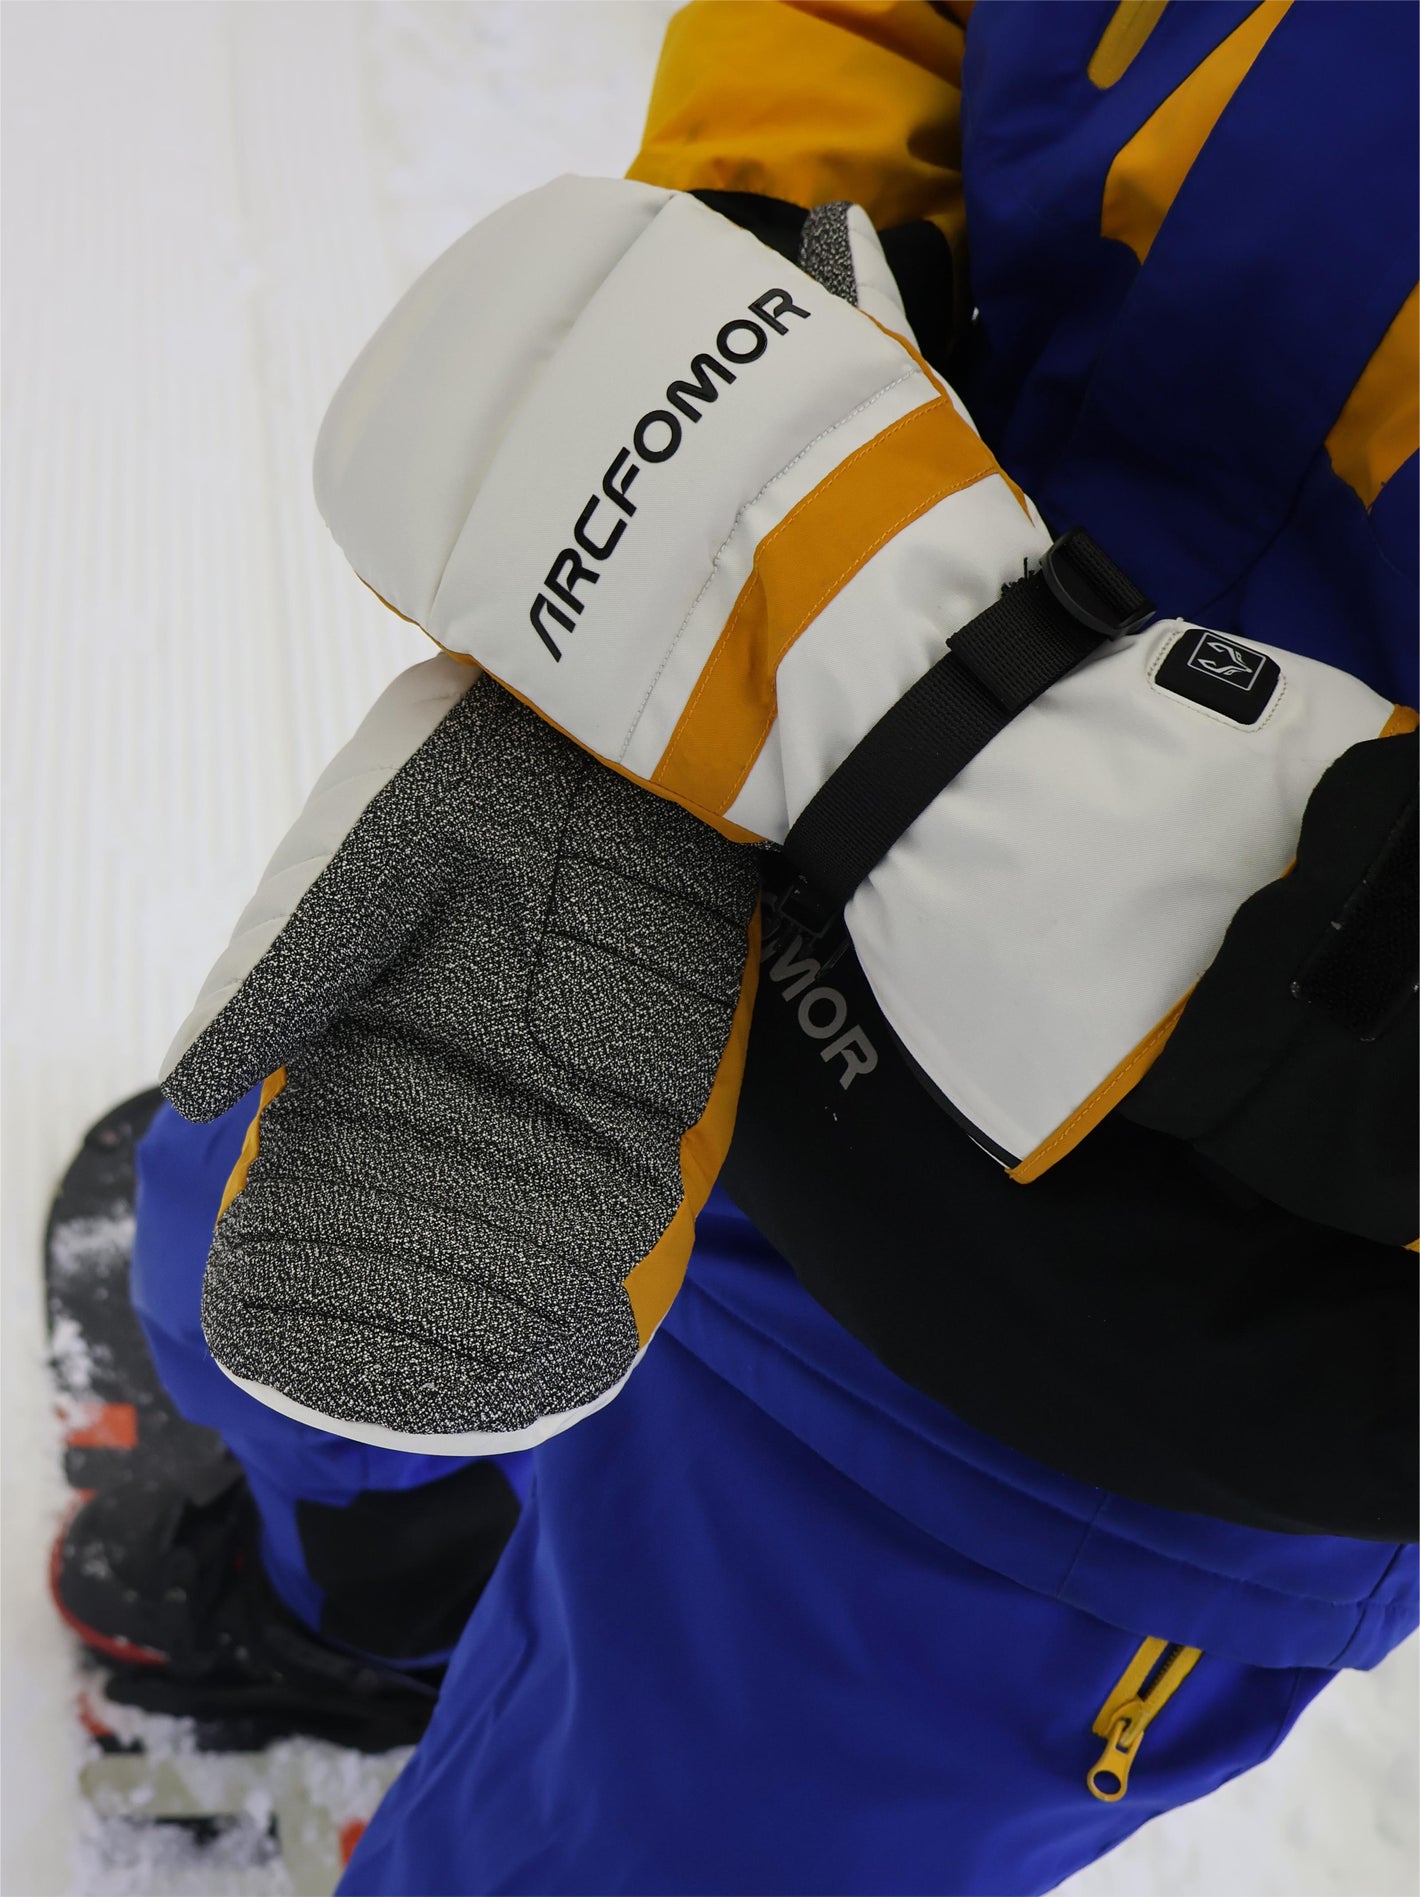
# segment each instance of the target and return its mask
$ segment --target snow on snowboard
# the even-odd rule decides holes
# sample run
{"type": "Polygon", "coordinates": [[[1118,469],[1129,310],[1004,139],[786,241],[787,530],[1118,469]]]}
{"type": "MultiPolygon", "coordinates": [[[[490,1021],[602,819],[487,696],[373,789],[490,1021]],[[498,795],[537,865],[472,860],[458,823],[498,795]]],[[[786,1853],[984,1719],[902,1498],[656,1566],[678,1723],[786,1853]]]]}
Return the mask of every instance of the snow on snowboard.
{"type": "MultiPolygon", "coordinates": [[[[295,1897],[326,1897],[380,1798],[409,1754],[407,1749],[371,1755],[307,1737],[269,1738],[249,1722],[171,1717],[119,1703],[108,1691],[114,1672],[86,1645],[76,1712],[86,1735],[79,1789],[92,1817],[84,1840],[86,1897],[207,1891],[290,1893],[295,1897]]],[[[45,1265],[51,1363],[64,1442],[64,1475],[76,1502],[148,1473],[176,1480],[196,1495],[222,1481],[230,1462],[217,1435],[182,1419],[160,1385],[128,1292],[134,1228],[134,1150],[162,1100],[155,1089],[116,1106],[88,1131],[53,1200],[46,1232],[45,1265]]]]}

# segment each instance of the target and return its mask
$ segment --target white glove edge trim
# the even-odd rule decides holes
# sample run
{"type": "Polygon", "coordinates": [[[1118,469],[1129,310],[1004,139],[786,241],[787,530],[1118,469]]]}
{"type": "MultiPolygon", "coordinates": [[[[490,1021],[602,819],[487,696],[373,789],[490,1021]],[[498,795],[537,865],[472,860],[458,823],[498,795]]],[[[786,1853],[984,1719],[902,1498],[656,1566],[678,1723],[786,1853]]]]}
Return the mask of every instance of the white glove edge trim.
{"type": "Polygon", "coordinates": [[[620,1393],[650,1346],[643,1345],[622,1377],[592,1401],[569,1410],[551,1413],[520,1429],[503,1432],[405,1433],[382,1425],[332,1417],[306,1406],[265,1384],[236,1375],[214,1357],[213,1361],[229,1380],[267,1408],[322,1431],[376,1447],[417,1454],[456,1457],[495,1456],[537,1447],[606,1407],[620,1393]]]}
{"type": "Polygon", "coordinates": [[[478,676],[477,664],[442,654],[402,671],[383,691],[348,742],[322,772],[291,829],[286,832],[237,921],[227,945],[208,974],[190,1012],[172,1040],[159,1068],[165,1082],[190,1048],[219,1015],[290,920],[300,902],[335,855],[368,806],[437,727],[478,676]]]}

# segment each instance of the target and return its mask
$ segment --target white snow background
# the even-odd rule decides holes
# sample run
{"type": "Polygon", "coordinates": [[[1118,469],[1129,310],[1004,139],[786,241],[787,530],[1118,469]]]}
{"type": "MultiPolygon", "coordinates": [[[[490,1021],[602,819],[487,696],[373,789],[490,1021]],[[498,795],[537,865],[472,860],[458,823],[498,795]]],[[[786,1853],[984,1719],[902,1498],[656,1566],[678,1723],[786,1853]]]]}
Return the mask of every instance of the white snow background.
{"type": "MultiPolygon", "coordinates": [[[[400,290],[461,231],[507,198],[564,170],[617,174],[633,155],[661,33],[672,9],[664,0],[627,4],[95,4],[10,0],[3,8],[5,844],[3,1890],[7,1897],[272,1889],[213,1864],[101,1863],[86,1843],[73,1785],[79,1754],[70,1652],[44,1591],[45,1556],[64,1500],[43,1353],[38,1247],[47,1197],[86,1124],[123,1095],[151,1082],[157,1060],[306,789],[388,678],[429,649],[356,583],[315,512],[308,473],[319,418],[343,371],[400,290]]],[[[1416,1642],[1369,1675],[1347,1675],[1314,1706],[1272,1764],[1152,1826],[1070,1886],[1076,1897],[1398,1897],[1416,1890],[1416,1642]]]]}

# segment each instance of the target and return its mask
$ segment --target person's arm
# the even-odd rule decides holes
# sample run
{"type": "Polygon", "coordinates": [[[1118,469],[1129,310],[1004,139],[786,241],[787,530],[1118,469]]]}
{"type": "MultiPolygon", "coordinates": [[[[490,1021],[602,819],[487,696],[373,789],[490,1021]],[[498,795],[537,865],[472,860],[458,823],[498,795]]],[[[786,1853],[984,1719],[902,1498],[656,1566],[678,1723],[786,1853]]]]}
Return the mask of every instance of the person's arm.
{"type": "MultiPolygon", "coordinates": [[[[1303,1216],[1391,1244],[1414,1242],[1413,939],[1413,789],[1407,787],[1411,743],[1361,745],[1331,774],[1306,827],[1300,866],[1247,902],[1187,1006],[1163,1056],[1122,1110],[1140,1122],[1187,1141],[1267,1197],[1303,1216]]],[[[965,216],[960,172],[962,60],[969,7],[853,0],[695,0],[670,22],[632,178],[695,194],[793,258],[806,209],[835,199],[857,201],[873,220],[923,354],[940,368],[964,314],[965,216]],[[954,275],[942,275],[949,243],[954,275]]],[[[1397,343],[1413,344],[1413,326],[1399,325],[1333,432],[1333,459],[1371,502],[1413,437],[1413,370],[1397,343]]]]}
{"type": "Polygon", "coordinates": [[[940,366],[956,326],[966,317],[965,219],[960,168],[961,68],[969,0],[938,6],[915,0],[694,0],[670,22],[652,92],[642,147],[627,175],[641,182],[695,193],[781,249],[794,212],[841,200],[861,204],[880,236],[923,353],[940,366]]]}

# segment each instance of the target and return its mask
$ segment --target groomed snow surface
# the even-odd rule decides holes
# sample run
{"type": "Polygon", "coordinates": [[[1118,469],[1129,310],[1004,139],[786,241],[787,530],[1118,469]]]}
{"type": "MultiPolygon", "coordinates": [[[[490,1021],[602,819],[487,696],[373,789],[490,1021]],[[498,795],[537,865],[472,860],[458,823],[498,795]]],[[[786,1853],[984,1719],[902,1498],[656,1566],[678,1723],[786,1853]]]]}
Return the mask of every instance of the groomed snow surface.
{"type": "MultiPolygon", "coordinates": [[[[564,170],[618,173],[632,155],[668,4],[31,4],[4,6],[5,1170],[4,1225],[4,1891],[7,1897],[277,1891],[282,1868],[101,1831],[79,1801],[74,1661],[43,1590],[44,1558],[64,1501],[43,1354],[38,1255],[46,1197],[84,1127],[115,1100],[151,1081],[157,1059],[306,788],[388,678],[429,649],[363,592],[330,542],[310,498],[309,464],[319,418],[343,370],[398,293],[456,235],[508,197],[564,170]]],[[[1070,1887],[1077,1897],[1402,1897],[1416,1889],[1416,1650],[1413,1642],[1371,1675],[1349,1675],[1323,1695],[1273,1762],[1202,1803],[1157,1821],[1070,1887]]],[[[354,1768],[312,1747],[291,1765],[318,1781],[354,1768]]]]}

